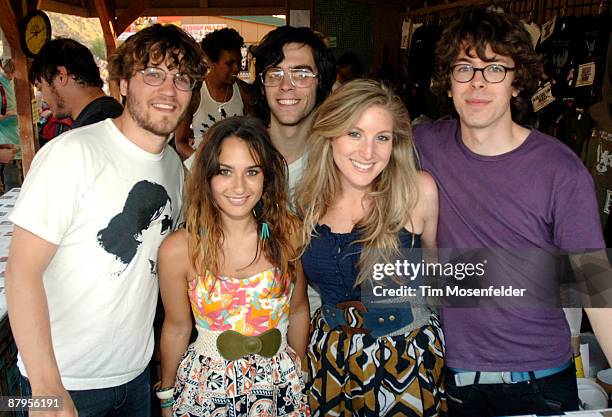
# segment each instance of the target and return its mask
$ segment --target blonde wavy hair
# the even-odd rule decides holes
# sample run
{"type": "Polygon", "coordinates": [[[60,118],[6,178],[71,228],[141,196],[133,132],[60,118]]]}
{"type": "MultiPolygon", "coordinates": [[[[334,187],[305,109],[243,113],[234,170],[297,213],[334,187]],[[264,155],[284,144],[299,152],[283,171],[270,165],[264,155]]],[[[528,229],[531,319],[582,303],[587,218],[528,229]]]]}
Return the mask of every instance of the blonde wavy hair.
{"type": "Polygon", "coordinates": [[[195,159],[185,185],[185,201],[184,206],[187,232],[189,236],[190,261],[197,274],[202,275],[208,270],[217,277],[224,255],[221,247],[224,235],[220,211],[215,202],[210,183],[212,178],[219,174],[219,159],[224,141],[229,137],[238,137],[247,144],[254,160],[262,167],[264,178],[262,197],[253,209],[258,235],[264,222],[268,223],[270,235],[268,239],[258,240],[257,252],[254,257],[253,263],[262,255],[281,270],[279,281],[275,283],[279,288],[278,296],[286,294],[294,278],[297,258],[297,249],[291,237],[297,233],[299,221],[288,209],[287,196],[288,185],[286,176],[287,166],[285,159],[272,145],[267,132],[261,121],[251,117],[231,117],[214,124],[207,132],[203,142],[196,152],[195,159]]]}
{"type": "Polygon", "coordinates": [[[409,115],[401,100],[389,87],[378,81],[366,79],[359,79],[348,82],[337,89],[316,111],[311,133],[308,139],[308,162],[301,181],[297,187],[294,202],[297,214],[303,222],[300,237],[302,252],[306,249],[316,232],[315,227],[341,192],[340,174],[333,158],[331,140],[346,133],[355,126],[365,110],[373,106],[382,106],[391,114],[393,121],[392,153],[388,164],[373,182],[370,190],[364,198],[368,201],[369,212],[355,225],[355,229],[361,231],[361,238],[353,243],[361,243],[363,248],[358,265],[359,273],[354,286],[358,286],[368,278],[369,262],[365,255],[369,249],[399,249],[398,233],[411,220],[410,215],[418,200],[417,173],[414,146],[409,115]]]}

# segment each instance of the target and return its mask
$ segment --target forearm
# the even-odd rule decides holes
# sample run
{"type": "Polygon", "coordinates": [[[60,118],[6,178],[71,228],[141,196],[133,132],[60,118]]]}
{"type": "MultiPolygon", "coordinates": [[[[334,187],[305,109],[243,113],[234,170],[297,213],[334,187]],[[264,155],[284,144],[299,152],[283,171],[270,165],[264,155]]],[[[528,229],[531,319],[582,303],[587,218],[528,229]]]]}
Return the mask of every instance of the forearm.
{"type": "Polygon", "coordinates": [[[288,343],[298,354],[301,358],[305,358],[309,337],[309,323],[310,315],[307,302],[299,307],[292,310],[290,316],[288,332],[287,339],[288,337],[288,343]]]}
{"type": "Polygon", "coordinates": [[[610,365],[612,366],[612,308],[586,308],[585,310],[588,316],[596,337],[610,365]]]}
{"type": "Polygon", "coordinates": [[[38,392],[45,392],[63,389],[60,375],[53,349],[51,336],[49,314],[45,291],[42,281],[42,277],[33,277],[24,272],[13,271],[12,268],[7,268],[6,285],[8,312],[12,330],[17,346],[25,364],[32,390],[38,392]]]}
{"type": "Polygon", "coordinates": [[[12,110],[7,110],[7,111],[4,115],[0,114],[0,121],[2,121],[10,117],[13,117],[17,115],[17,113],[15,109],[10,109],[12,110]]]}
{"type": "Polygon", "coordinates": [[[188,142],[182,141],[175,141],[177,150],[179,154],[184,158],[182,159],[186,159],[191,156],[194,152],[194,150],[188,142]]]}
{"type": "Polygon", "coordinates": [[[161,356],[161,387],[173,387],[175,382],[177,370],[183,355],[187,349],[192,329],[190,322],[189,325],[173,326],[165,321],[162,328],[160,344],[161,356]]]}

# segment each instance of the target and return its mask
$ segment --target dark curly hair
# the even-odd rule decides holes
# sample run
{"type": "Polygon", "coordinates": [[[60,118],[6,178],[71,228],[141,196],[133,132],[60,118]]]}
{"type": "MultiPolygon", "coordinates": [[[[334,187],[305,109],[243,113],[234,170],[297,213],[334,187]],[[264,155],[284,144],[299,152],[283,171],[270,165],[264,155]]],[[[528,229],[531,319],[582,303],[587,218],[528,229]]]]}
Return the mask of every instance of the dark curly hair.
{"type": "Polygon", "coordinates": [[[229,28],[222,28],[224,29],[217,30],[210,33],[202,39],[201,46],[207,58],[212,62],[218,62],[222,51],[223,50],[227,51],[240,50],[244,44],[244,40],[236,30],[229,28]]]}
{"type": "Polygon", "coordinates": [[[253,86],[254,101],[253,106],[257,116],[268,126],[270,122],[270,110],[265,96],[263,84],[259,75],[266,69],[277,65],[284,60],[283,48],[286,44],[295,43],[307,45],[311,47],[314,53],[314,60],[319,74],[316,95],[316,102],[317,106],[325,100],[330,93],[335,80],[336,73],[335,60],[331,51],[325,44],[320,36],[315,33],[311,28],[282,26],[268,33],[254,50],[255,63],[257,76],[253,86]]]}
{"type": "Polygon", "coordinates": [[[132,77],[135,72],[143,69],[150,64],[157,65],[164,62],[169,69],[178,68],[180,72],[188,75],[194,80],[198,81],[202,79],[206,71],[202,50],[194,39],[181,29],[174,25],[167,25],[155,24],[134,34],[121,45],[109,59],[109,76],[110,80],[128,79],[132,77]]]}
{"type": "Polygon", "coordinates": [[[519,95],[511,100],[513,114],[518,115],[522,114],[527,110],[530,98],[536,90],[543,75],[543,66],[541,58],[535,51],[532,45],[530,36],[518,19],[507,14],[502,14],[488,10],[484,7],[476,7],[465,8],[445,29],[435,51],[436,60],[431,91],[448,101],[447,93],[451,88],[450,69],[460,52],[461,48],[465,48],[466,55],[474,56],[474,52],[482,60],[486,62],[492,61],[484,54],[487,44],[497,54],[511,57],[515,64],[513,87],[519,91],[519,95]]]}

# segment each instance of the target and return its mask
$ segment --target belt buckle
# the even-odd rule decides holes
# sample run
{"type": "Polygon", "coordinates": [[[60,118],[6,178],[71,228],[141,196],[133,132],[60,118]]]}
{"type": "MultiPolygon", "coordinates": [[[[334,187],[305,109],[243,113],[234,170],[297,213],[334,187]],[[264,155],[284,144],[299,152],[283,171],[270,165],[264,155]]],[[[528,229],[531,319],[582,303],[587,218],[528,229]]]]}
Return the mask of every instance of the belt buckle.
{"type": "Polygon", "coordinates": [[[360,334],[366,334],[371,332],[371,330],[364,327],[364,320],[363,313],[367,313],[368,311],[367,307],[360,301],[347,301],[336,304],[336,308],[343,310],[344,320],[346,324],[341,325],[340,327],[342,331],[349,335],[360,334]]]}
{"type": "Polygon", "coordinates": [[[239,359],[250,354],[257,354],[264,357],[269,358],[273,357],[278,351],[282,342],[282,336],[278,329],[274,328],[268,330],[261,334],[256,336],[245,336],[238,332],[231,330],[226,330],[218,336],[216,341],[217,349],[222,357],[227,360],[232,361],[239,359]]]}
{"type": "Polygon", "coordinates": [[[504,384],[513,384],[517,383],[517,381],[513,381],[512,378],[512,372],[508,371],[504,371],[499,374],[501,374],[501,378],[504,384]]]}

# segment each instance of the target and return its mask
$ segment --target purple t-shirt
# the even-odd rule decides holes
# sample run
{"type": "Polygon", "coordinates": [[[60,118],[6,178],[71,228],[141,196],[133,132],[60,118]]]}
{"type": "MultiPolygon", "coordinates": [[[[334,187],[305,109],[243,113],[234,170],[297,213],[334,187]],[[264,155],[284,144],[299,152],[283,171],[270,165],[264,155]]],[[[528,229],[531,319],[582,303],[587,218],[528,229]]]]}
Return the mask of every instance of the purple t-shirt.
{"type": "MultiPolygon", "coordinates": [[[[495,156],[481,156],[470,151],[461,140],[459,121],[444,121],[416,126],[414,134],[422,168],[430,173],[437,181],[440,209],[437,241],[440,248],[538,248],[583,249],[604,248],[592,178],[581,162],[569,148],[558,140],[533,129],[522,145],[510,152],[495,156]]],[[[485,371],[526,371],[552,368],[571,359],[570,332],[562,309],[493,309],[463,308],[459,309],[443,309],[442,317],[447,349],[446,362],[449,367],[485,371]]]]}

